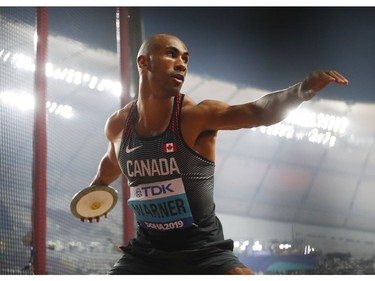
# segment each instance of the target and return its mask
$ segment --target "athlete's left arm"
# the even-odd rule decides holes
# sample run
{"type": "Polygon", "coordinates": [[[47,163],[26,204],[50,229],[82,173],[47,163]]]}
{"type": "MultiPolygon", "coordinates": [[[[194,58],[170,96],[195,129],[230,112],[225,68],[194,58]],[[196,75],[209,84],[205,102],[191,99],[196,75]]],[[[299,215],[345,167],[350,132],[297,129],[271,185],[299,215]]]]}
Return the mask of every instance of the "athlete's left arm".
{"type": "Polygon", "coordinates": [[[223,102],[210,100],[206,100],[197,105],[197,110],[199,117],[199,122],[203,131],[216,130],[230,130],[255,127],[264,125],[265,126],[271,125],[279,122],[285,119],[290,110],[297,107],[304,101],[309,100],[330,83],[335,83],[347,86],[348,82],[346,78],[336,71],[314,71],[301,82],[286,89],[270,93],[254,101],[245,104],[237,105],[229,105],[223,102]]]}

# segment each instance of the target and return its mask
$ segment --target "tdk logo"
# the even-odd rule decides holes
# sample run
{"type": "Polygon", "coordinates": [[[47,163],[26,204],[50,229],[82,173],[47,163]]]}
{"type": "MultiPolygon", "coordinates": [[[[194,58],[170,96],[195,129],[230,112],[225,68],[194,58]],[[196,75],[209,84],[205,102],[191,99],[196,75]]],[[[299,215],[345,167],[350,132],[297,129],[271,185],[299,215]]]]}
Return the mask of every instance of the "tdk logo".
{"type": "Polygon", "coordinates": [[[141,196],[142,198],[142,192],[140,188],[137,188],[136,191],[136,197],[140,198],[141,196]]]}
{"type": "Polygon", "coordinates": [[[171,188],[172,183],[168,183],[170,184],[164,185],[165,184],[159,185],[147,186],[145,187],[137,188],[136,192],[136,196],[139,197],[146,196],[144,197],[153,196],[169,193],[174,192],[171,188]]]}

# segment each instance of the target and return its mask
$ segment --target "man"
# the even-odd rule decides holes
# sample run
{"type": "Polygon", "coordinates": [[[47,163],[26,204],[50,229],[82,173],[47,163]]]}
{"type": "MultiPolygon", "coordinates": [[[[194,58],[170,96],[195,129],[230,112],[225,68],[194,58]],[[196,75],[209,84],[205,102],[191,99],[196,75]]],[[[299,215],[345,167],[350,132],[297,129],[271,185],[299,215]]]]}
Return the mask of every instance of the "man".
{"type": "Polygon", "coordinates": [[[349,82],[336,71],[314,71],[303,81],[289,88],[266,95],[257,100],[241,105],[230,105],[216,100],[206,100],[197,104],[187,96],[180,93],[188,68],[189,55],[187,47],[179,38],[164,33],[148,38],[142,45],[138,53],[137,62],[139,73],[139,99],[131,102],[111,116],[106,123],[105,133],[109,141],[108,150],[100,162],[96,176],[91,185],[103,184],[108,185],[124,173],[128,180],[131,194],[128,203],[132,208],[139,225],[136,238],[123,248],[124,255],[111,270],[109,274],[252,274],[251,270],[244,266],[233,253],[233,240],[224,239],[222,226],[215,214],[215,206],[213,200],[215,150],[215,143],[218,130],[232,130],[274,124],[283,120],[291,109],[310,99],[319,91],[332,82],[345,85],[349,82]]]}

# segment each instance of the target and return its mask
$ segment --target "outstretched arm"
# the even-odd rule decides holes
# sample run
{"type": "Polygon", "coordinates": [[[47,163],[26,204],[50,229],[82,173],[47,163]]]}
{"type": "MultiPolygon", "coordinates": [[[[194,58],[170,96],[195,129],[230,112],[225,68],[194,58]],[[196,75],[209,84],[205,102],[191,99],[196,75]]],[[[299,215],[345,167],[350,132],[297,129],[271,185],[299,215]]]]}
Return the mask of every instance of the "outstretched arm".
{"type": "Polygon", "coordinates": [[[303,101],[307,101],[311,99],[320,91],[330,83],[335,83],[344,85],[348,84],[348,80],[336,71],[314,71],[307,76],[303,81],[289,88],[269,94],[261,98],[254,102],[255,107],[263,113],[258,116],[261,118],[254,118],[258,122],[254,125],[271,125],[280,122],[286,118],[291,109],[294,109],[300,105],[303,101]]]}
{"type": "Polygon", "coordinates": [[[348,80],[336,71],[314,71],[301,82],[286,89],[270,93],[252,102],[239,105],[229,105],[225,103],[216,101],[204,101],[198,105],[202,120],[203,130],[229,130],[255,127],[265,125],[271,125],[279,122],[285,119],[290,110],[296,108],[304,101],[309,100],[330,83],[335,83],[343,85],[348,85],[348,80]]]}

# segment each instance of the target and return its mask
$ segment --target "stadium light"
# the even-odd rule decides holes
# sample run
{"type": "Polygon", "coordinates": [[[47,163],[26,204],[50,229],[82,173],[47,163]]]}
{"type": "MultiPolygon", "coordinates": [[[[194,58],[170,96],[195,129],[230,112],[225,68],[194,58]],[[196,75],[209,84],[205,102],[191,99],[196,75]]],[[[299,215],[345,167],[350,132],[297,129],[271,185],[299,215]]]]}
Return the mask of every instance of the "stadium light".
{"type": "Polygon", "coordinates": [[[11,55],[11,52],[8,51],[8,53],[7,51],[3,57],[3,62],[7,62],[7,61],[11,55]]]}
{"type": "Polygon", "coordinates": [[[243,251],[245,251],[248,245],[249,245],[249,241],[247,240],[243,241],[243,242],[240,246],[240,250],[243,251]]]}
{"type": "Polygon", "coordinates": [[[312,112],[308,110],[298,108],[290,113],[284,121],[271,126],[263,126],[259,128],[254,128],[253,131],[259,131],[264,134],[290,139],[303,140],[324,145],[328,145],[330,147],[334,147],[338,138],[343,137],[346,133],[350,121],[345,117],[341,117],[329,114],[312,112]]]}
{"type": "Polygon", "coordinates": [[[23,92],[17,92],[8,90],[0,93],[0,99],[2,103],[4,105],[16,108],[22,111],[33,110],[35,106],[35,104],[34,97],[30,94],[23,92]]]}
{"type": "Polygon", "coordinates": [[[279,247],[280,251],[281,250],[285,249],[286,250],[292,247],[292,245],[288,244],[280,244],[279,247]]]}
{"type": "Polygon", "coordinates": [[[234,241],[234,248],[239,248],[240,246],[240,242],[238,241],[234,241]]]}
{"type": "MultiPolygon", "coordinates": [[[[80,85],[101,92],[105,92],[110,93],[117,97],[121,95],[121,83],[118,81],[114,81],[110,79],[100,78],[89,73],[83,72],[75,69],[69,68],[62,68],[55,65],[48,61],[45,66],[45,71],[46,77],[51,78],[55,80],[59,80],[64,81],[69,84],[80,85]]],[[[29,56],[25,55],[21,53],[13,53],[4,49],[1,49],[0,54],[0,59],[5,63],[10,62],[12,66],[18,69],[25,71],[31,72],[35,72],[35,64],[33,58],[29,56]]]]}
{"type": "Polygon", "coordinates": [[[304,250],[304,255],[308,255],[315,252],[315,250],[312,246],[311,248],[311,245],[305,245],[304,250]]]}
{"type": "Polygon", "coordinates": [[[252,247],[253,251],[262,251],[263,248],[262,243],[261,245],[259,241],[255,241],[254,245],[252,247]]]}
{"type": "MultiPolygon", "coordinates": [[[[25,92],[21,92],[13,91],[8,90],[0,93],[0,100],[1,104],[15,108],[20,109],[18,110],[25,111],[34,110],[35,106],[35,100],[34,96],[29,93],[25,92]]],[[[69,119],[73,116],[73,109],[70,105],[57,104],[56,102],[46,101],[46,108],[48,113],[53,114],[69,119]]]]}

